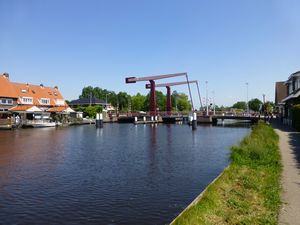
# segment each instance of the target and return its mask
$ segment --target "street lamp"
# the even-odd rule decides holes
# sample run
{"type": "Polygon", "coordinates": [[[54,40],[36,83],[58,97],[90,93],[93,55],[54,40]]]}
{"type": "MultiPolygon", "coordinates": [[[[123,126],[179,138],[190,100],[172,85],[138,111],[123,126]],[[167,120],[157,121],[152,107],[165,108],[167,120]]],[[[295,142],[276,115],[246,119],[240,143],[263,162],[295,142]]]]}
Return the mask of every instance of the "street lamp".
{"type": "Polygon", "coordinates": [[[263,102],[265,105],[265,99],[266,95],[264,93],[263,95],[263,102]]]}
{"type": "Polygon", "coordinates": [[[263,108],[262,106],[263,110],[264,115],[266,112],[266,108],[265,99],[266,95],[264,93],[263,96],[263,108]]]}
{"type": "Polygon", "coordinates": [[[89,104],[91,107],[92,103],[92,92],[90,92],[89,97],[89,104]]]}
{"type": "Polygon", "coordinates": [[[206,83],[206,114],[208,117],[208,81],[204,82],[206,83]]]}
{"type": "Polygon", "coordinates": [[[249,84],[250,83],[246,82],[247,96],[247,114],[249,114],[249,106],[248,93],[248,88],[249,84]]]}
{"type": "Polygon", "coordinates": [[[213,95],[212,99],[213,103],[213,115],[215,115],[215,91],[212,91],[212,95],[213,95]]]}
{"type": "Polygon", "coordinates": [[[107,106],[108,102],[107,97],[110,93],[106,93],[106,104],[105,105],[107,111],[107,106]]]}

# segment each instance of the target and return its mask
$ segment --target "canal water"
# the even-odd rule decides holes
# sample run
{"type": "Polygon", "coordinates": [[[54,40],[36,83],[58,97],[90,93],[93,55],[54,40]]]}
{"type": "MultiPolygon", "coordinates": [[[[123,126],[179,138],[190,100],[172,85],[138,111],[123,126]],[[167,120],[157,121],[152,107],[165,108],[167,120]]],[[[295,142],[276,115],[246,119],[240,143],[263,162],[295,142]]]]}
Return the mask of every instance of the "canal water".
{"type": "Polygon", "coordinates": [[[103,129],[97,129],[92,125],[74,127],[30,129],[11,131],[0,131],[0,224],[118,224],[133,225],[137,224],[154,225],[167,224],[187,206],[229,163],[229,149],[231,145],[236,144],[249,132],[250,128],[201,126],[194,132],[186,125],[159,125],[105,124],[103,129]]]}

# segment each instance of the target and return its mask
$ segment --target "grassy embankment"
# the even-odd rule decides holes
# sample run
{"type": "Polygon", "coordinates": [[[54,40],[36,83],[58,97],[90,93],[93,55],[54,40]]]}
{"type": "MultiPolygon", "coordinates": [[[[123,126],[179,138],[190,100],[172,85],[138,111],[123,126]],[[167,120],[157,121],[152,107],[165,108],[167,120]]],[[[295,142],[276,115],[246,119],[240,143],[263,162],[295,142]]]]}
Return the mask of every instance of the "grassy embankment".
{"type": "Polygon", "coordinates": [[[251,134],[242,141],[239,146],[232,147],[231,156],[231,164],[216,181],[207,188],[198,202],[186,211],[171,224],[177,225],[194,224],[246,224],[252,225],[257,224],[277,224],[280,201],[280,182],[281,166],[277,135],[272,128],[263,123],[258,123],[254,128],[251,134]]]}

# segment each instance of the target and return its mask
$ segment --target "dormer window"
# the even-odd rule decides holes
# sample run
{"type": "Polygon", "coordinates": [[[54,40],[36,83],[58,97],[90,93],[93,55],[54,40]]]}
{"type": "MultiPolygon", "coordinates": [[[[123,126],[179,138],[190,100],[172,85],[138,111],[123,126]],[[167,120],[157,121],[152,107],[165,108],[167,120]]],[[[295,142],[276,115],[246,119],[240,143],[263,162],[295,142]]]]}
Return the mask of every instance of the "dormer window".
{"type": "Polygon", "coordinates": [[[31,97],[22,97],[21,101],[23,105],[24,104],[32,104],[33,102],[33,98],[31,97]]]}
{"type": "Polygon", "coordinates": [[[23,93],[27,93],[27,90],[26,89],[22,89],[21,92],[23,93]]]}
{"type": "Polygon", "coordinates": [[[60,106],[64,106],[65,104],[65,103],[64,99],[56,99],[55,101],[55,105],[60,106]]]}
{"type": "Polygon", "coordinates": [[[50,105],[50,99],[48,98],[41,98],[40,101],[41,104],[44,105],[50,105]]]}

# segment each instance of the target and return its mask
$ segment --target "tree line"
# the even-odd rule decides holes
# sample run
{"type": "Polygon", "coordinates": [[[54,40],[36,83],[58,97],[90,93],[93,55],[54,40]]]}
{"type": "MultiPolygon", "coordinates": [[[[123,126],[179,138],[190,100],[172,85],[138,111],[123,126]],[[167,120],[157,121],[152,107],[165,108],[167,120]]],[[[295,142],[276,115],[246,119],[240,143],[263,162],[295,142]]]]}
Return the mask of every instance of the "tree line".
{"type": "MultiPolygon", "coordinates": [[[[105,89],[99,87],[95,87],[89,86],[83,88],[81,94],[78,98],[90,98],[94,97],[106,101],[109,103],[121,112],[136,111],[149,111],[150,107],[150,94],[145,95],[138,93],[135,95],[131,95],[125,92],[120,92],[116,93],[116,92],[105,89]]],[[[172,102],[173,110],[182,111],[190,111],[192,107],[187,95],[183,93],[178,93],[177,91],[173,91],[171,98],[172,98],[172,102]]],[[[157,107],[158,111],[166,111],[166,94],[160,91],[156,91],[156,95],[157,107]]],[[[93,111],[91,107],[88,109],[93,111]]]]}
{"type": "MultiPolygon", "coordinates": [[[[135,112],[143,111],[145,112],[149,111],[150,107],[150,92],[146,95],[139,93],[135,95],[131,95],[127,93],[122,91],[117,93],[113,91],[108,90],[97,87],[88,86],[83,88],[81,94],[78,98],[90,98],[94,97],[106,101],[110,104],[116,109],[120,112],[126,112],[130,111],[135,112]]],[[[192,107],[187,95],[183,93],[178,93],[177,91],[173,91],[171,96],[172,106],[172,111],[190,111],[192,107]]],[[[264,105],[259,99],[255,98],[256,99],[252,99],[248,102],[249,110],[256,112],[262,111],[267,112],[271,112],[275,105],[271,102],[266,102],[264,105]]],[[[215,111],[230,111],[231,109],[235,109],[241,111],[247,111],[247,103],[244,101],[239,101],[234,104],[230,107],[219,106],[215,106],[215,111]]],[[[75,110],[84,112],[85,116],[95,117],[96,113],[102,111],[102,106],[95,106],[79,107],[75,110]]],[[[156,95],[157,107],[158,111],[166,111],[166,94],[160,91],[156,91],[156,95]]]]}
{"type": "MultiPolygon", "coordinates": [[[[256,112],[265,112],[270,113],[273,111],[274,107],[274,103],[268,101],[264,103],[258,99],[256,98],[252,99],[248,102],[248,104],[249,110],[256,112]]],[[[236,102],[231,108],[240,110],[245,111],[247,110],[247,102],[243,101],[238,101],[240,102],[236,102]]]]}

